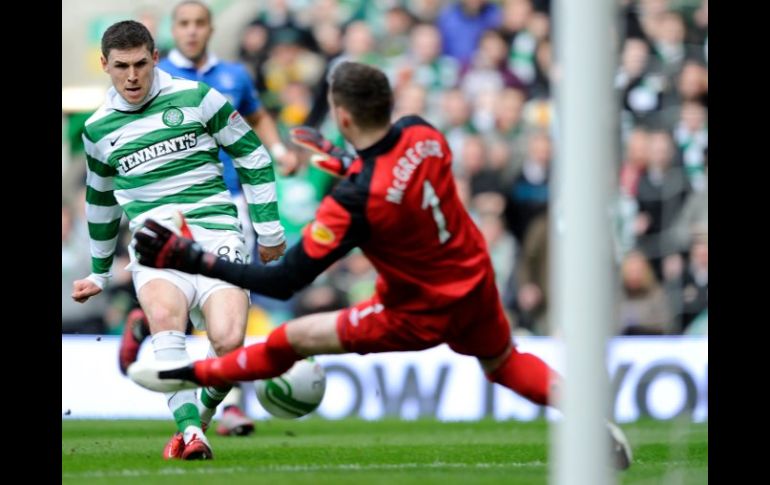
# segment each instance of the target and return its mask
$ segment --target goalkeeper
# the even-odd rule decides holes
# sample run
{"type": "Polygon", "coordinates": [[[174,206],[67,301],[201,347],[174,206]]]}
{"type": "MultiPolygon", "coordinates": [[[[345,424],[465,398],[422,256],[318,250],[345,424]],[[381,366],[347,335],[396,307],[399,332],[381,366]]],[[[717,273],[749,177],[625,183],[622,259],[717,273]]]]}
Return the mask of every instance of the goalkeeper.
{"type": "MultiPolygon", "coordinates": [[[[519,351],[513,343],[509,324],[503,312],[486,243],[459,199],[451,171],[452,157],[444,135],[418,116],[408,116],[390,124],[393,96],[387,79],[380,70],[359,63],[343,62],[333,71],[329,97],[332,115],[343,136],[357,149],[357,157],[345,156],[308,128],[293,132],[295,141],[331,155],[330,169],[346,175],[320,204],[315,221],[307,226],[300,242],[293,246],[279,264],[268,267],[236,265],[220,260],[189,239],[183,238],[150,220],[135,236],[135,245],[143,264],[211,276],[284,300],[313,281],[322,272],[354,247],[360,247],[379,273],[373,298],[343,310],[298,317],[273,331],[266,341],[234,351],[223,357],[199,361],[183,366],[138,362],[129,368],[129,376],[142,386],[159,391],[263,379],[283,374],[298,360],[310,355],[424,350],[446,342],[455,352],[477,358],[487,378],[541,405],[552,404],[551,385],[558,385],[558,376],[537,356],[519,351]]],[[[619,469],[630,466],[631,451],[620,429],[610,424],[614,462],[619,469]]]]}

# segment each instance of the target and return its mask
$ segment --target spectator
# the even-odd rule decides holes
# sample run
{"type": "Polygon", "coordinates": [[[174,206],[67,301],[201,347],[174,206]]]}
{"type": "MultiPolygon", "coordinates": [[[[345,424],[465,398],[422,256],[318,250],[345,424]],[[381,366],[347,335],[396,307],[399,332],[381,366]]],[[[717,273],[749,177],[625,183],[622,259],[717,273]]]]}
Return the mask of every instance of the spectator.
{"type": "Polygon", "coordinates": [[[444,54],[453,57],[463,64],[470,61],[477,47],[478,41],[485,30],[497,28],[500,24],[501,16],[500,8],[494,3],[483,0],[460,0],[452,3],[445,8],[438,17],[437,24],[442,35],[444,54]]]}
{"type": "Polygon", "coordinates": [[[650,264],[644,254],[638,251],[631,251],[624,259],[621,270],[622,280],[622,286],[620,310],[620,333],[624,335],[659,335],[671,333],[673,329],[670,312],[666,296],[655,275],[650,264]]]}

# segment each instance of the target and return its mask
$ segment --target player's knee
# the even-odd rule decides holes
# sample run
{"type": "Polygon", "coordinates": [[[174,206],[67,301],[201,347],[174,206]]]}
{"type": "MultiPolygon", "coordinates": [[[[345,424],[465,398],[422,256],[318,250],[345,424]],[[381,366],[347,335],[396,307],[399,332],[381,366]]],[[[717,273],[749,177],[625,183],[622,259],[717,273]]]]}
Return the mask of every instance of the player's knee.
{"type": "Polygon", "coordinates": [[[184,324],[182,316],[176,312],[174,310],[162,305],[155,305],[150,310],[145,312],[146,315],[154,332],[169,330],[177,330],[181,327],[183,328],[184,324]]]}
{"type": "Polygon", "coordinates": [[[503,353],[495,357],[488,359],[484,359],[480,358],[478,359],[485,374],[490,381],[494,380],[492,376],[502,365],[506,361],[510,358],[514,358],[518,352],[516,348],[511,344],[503,351],[503,353]]]}
{"type": "Polygon", "coordinates": [[[221,356],[242,346],[244,341],[242,333],[234,333],[233,334],[223,335],[215,339],[211,339],[211,344],[218,356],[221,356]]]}

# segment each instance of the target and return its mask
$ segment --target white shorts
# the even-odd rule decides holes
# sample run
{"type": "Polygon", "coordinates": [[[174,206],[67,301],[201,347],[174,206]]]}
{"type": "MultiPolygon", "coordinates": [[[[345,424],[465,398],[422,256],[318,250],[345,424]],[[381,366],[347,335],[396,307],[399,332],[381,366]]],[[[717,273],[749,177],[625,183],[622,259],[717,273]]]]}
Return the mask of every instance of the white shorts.
{"type": "MultiPolygon", "coordinates": [[[[170,282],[182,291],[186,298],[190,318],[196,329],[202,331],[206,329],[202,309],[208,298],[215,292],[221,289],[232,288],[240,288],[224,281],[200,275],[194,275],[174,270],[152,268],[141,265],[135,258],[133,247],[130,251],[132,262],[125,268],[131,271],[135,289],[138,294],[143,285],[154,279],[162,279],[170,282]]],[[[189,225],[194,238],[204,249],[232,262],[248,264],[250,256],[245,244],[243,237],[232,232],[214,231],[202,228],[198,226],[189,225]]],[[[247,290],[243,290],[248,298],[251,293],[247,290]]]]}

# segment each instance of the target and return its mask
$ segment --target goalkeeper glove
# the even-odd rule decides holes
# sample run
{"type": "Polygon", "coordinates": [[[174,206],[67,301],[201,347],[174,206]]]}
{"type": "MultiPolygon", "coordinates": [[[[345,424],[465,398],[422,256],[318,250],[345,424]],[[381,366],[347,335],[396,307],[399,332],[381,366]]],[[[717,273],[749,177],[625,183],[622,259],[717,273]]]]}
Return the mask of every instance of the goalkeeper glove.
{"type": "Polygon", "coordinates": [[[200,245],[191,239],[179,236],[173,232],[152,219],[148,219],[136,234],[134,247],[139,255],[139,263],[149,267],[173,269],[196,275],[201,272],[204,266],[214,266],[215,256],[204,251],[200,245]]]}
{"type": "Polygon", "coordinates": [[[351,166],[357,157],[334,145],[322,135],[317,129],[306,126],[292,128],[289,133],[292,142],[316,153],[317,155],[311,156],[310,161],[317,167],[337,177],[344,177],[351,166]]]}

